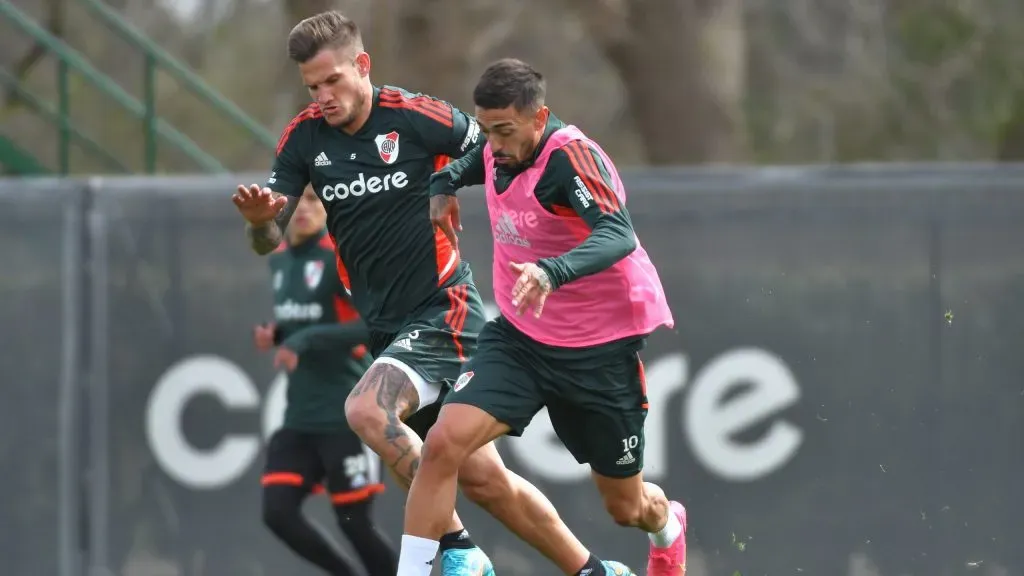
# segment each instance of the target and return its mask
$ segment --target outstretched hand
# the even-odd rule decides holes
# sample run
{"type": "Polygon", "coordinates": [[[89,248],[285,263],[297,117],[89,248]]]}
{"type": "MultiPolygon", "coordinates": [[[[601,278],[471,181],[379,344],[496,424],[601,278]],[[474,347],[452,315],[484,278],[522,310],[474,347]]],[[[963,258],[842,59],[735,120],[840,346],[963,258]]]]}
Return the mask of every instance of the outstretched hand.
{"type": "Polygon", "coordinates": [[[287,204],[289,200],[284,195],[276,194],[268,188],[253,184],[248,187],[242,185],[238,186],[232,200],[238,210],[246,221],[253,225],[260,225],[272,221],[287,204]]]}

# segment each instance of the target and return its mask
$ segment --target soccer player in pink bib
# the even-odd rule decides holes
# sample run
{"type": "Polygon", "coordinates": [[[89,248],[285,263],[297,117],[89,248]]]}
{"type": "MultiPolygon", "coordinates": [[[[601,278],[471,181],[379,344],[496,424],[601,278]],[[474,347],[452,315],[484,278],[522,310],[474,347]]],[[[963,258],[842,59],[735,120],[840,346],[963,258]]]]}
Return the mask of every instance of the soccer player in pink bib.
{"type": "MultiPolygon", "coordinates": [[[[541,75],[525,62],[506,58],[487,68],[474,91],[477,120],[488,141],[431,178],[431,218],[454,241],[459,224],[456,188],[484,184],[494,242],[493,284],[501,315],[482,328],[477,349],[445,401],[436,424],[426,437],[422,459],[407,502],[399,576],[425,576],[414,567],[423,565],[415,555],[430,555],[454,510],[459,466],[478,448],[503,435],[519,436],[539,409],[546,407],[558,437],[579,462],[589,464],[606,509],[618,525],[640,528],[649,535],[648,576],[678,576],[686,573],[686,511],[680,503],[668,500],[661,488],[643,481],[644,423],[648,409],[643,366],[638,354],[657,327],[674,324],[657,271],[634,233],[626,207],[625,189],[610,158],[576,127],[562,124],[544,104],[545,82],[541,75]]],[[[623,566],[604,562],[575,574],[633,574],[623,566]]]]}

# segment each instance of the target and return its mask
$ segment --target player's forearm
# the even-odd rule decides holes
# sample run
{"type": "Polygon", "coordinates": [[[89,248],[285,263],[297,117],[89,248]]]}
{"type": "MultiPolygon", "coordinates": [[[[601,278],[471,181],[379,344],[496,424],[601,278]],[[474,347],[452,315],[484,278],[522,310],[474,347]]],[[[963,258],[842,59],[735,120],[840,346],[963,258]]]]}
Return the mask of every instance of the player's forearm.
{"type": "Polygon", "coordinates": [[[283,232],[274,220],[262,224],[254,225],[247,222],[245,228],[246,235],[249,240],[251,248],[259,255],[265,255],[274,251],[280,244],[283,240],[283,232]]]}
{"type": "Polygon", "coordinates": [[[634,251],[636,247],[636,239],[631,227],[609,224],[596,227],[583,243],[561,256],[539,260],[537,264],[546,271],[554,289],[584,277],[601,272],[611,267],[634,251]]]}
{"type": "Polygon", "coordinates": [[[285,339],[282,345],[298,353],[333,351],[346,352],[352,348],[368,342],[369,334],[367,327],[360,319],[353,322],[342,324],[326,324],[308,327],[285,339]]]}
{"type": "MultiPolygon", "coordinates": [[[[254,224],[247,222],[246,227],[246,234],[249,239],[252,248],[258,255],[265,255],[274,251],[284,240],[284,233],[298,205],[301,194],[297,196],[287,196],[287,202],[274,218],[264,223],[254,224]]],[[[274,197],[278,198],[283,195],[274,191],[274,197]]]]}
{"type": "Polygon", "coordinates": [[[430,196],[443,195],[453,195],[459,189],[467,186],[480,185],[484,183],[484,173],[482,151],[482,145],[476,147],[461,158],[453,161],[447,166],[430,177],[429,192],[430,196]]]}

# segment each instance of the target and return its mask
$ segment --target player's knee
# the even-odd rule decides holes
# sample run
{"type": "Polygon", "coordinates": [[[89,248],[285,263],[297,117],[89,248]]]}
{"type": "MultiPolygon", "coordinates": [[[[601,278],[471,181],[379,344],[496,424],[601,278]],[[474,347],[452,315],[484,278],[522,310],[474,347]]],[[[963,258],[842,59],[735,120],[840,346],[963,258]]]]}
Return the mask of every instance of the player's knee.
{"type": "Polygon", "coordinates": [[[464,440],[454,427],[448,422],[439,420],[430,430],[424,440],[424,445],[421,457],[423,464],[438,467],[442,467],[447,470],[458,471],[468,454],[464,440]]]}
{"type": "Polygon", "coordinates": [[[642,502],[638,499],[622,495],[606,495],[604,498],[604,504],[607,511],[612,518],[618,525],[626,527],[633,527],[638,526],[641,521],[643,513],[642,502]]]}
{"type": "Polygon", "coordinates": [[[375,399],[362,396],[349,396],[345,404],[345,415],[350,428],[367,444],[371,444],[374,431],[382,430],[387,416],[376,403],[375,399]]]}

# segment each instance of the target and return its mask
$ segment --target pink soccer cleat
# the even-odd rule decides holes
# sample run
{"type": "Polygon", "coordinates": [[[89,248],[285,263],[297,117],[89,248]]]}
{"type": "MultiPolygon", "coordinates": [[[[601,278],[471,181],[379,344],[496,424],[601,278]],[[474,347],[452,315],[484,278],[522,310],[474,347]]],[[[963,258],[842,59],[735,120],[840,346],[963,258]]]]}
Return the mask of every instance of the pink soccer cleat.
{"type": "Polygon", "coordinates": [[[658,548],[650,543],[647,571],[647,576],[685,576],[686,570],[686,535],[687,519],[685,507],[680,502],[672,501],[669,508],[670,513],[676,516],[682,527],[682,531],[672,545],[666,548],[658,548]]]}

